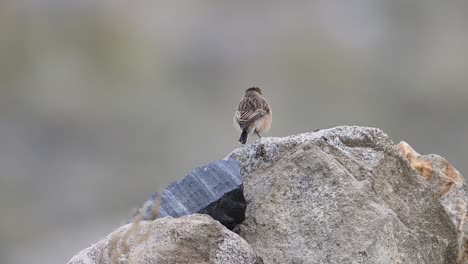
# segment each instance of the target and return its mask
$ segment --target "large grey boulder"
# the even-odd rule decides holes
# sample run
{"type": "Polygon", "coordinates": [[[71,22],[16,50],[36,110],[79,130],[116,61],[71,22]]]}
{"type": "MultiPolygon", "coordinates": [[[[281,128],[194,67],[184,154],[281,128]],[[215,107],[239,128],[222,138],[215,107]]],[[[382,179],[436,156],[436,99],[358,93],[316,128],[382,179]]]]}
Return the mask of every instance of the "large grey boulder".
{"type": "Polygon", "coordinates": [[[91,264],[104,263],[108,264],[127,263],[137,264],[158,263],[171,263],[244,264],[261,263],[254,252],[251,246],[236,234],[230,231],[218,222],[206,215],[191,215],[178,218],[161,218],[151,222],[147,221],[136,222],[125,226],[118,229],[104,239],[81,252],[70,260],[67,264],[91,264]]]}
{"type": "Polygon", "coordinates": [[[395,144],[380,129],[355,127],[339,127],[332,129],[282,138],[264,138],[234,151],[229,157],[241,161],[245,197],[247,204],[246,219],[240,227],[240,234],[267,263],[321,263],[414,264],[419,263],[434,264],[443,263],[452,264],[457,262],[457,230],[442,206],[434,196],[431,188],[399,153],[395,144]]]}
{"type": "Polygon", "coordinates": [[[153,196],[141,210],[134,223],[120,228],[103,240],[80,253],[71,260],[69,264],[106,263],[241,263],[263,263],[378,264],[466,264],[468,256],[468,225],[466,219],[468,200],[462,175],[443,158],[436,155],[420,155],[404,142],[397,146],[380,129],[346,126],[281,138],[264,138],[237,149],[224,160],[215,162],[190,174],[180,182],[170,185],[163,193],[161,207],[153,196]],[[182,216],[195,212],[209,213],[231,229],[245,218],[235,229],[239,236],[208,216],[196,215],[182,216]],[[181,218],[161,218],[151,222],[139,220],[152,218],[159,212],[162,217],[166,211],[181,218]]]}

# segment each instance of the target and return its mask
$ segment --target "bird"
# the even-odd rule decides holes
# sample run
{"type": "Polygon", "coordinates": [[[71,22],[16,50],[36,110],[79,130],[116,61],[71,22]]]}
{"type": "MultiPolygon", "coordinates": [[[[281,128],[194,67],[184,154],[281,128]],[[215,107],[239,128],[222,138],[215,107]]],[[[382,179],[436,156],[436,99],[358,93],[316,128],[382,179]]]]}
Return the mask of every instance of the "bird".
{"type": "Polygon", "coordinates": [[[234,117],[234,126],[242,133],[238,141],[242,144],[246,144],[249,134],[255,133],[260,139],[261,137],[260,133],[268,132],[271,126],[272,120],[272,111],[269,104],[262,94],[262,90],[258,87],[251,87],[246,90],[244,95],[236,110],[234,117]]]}

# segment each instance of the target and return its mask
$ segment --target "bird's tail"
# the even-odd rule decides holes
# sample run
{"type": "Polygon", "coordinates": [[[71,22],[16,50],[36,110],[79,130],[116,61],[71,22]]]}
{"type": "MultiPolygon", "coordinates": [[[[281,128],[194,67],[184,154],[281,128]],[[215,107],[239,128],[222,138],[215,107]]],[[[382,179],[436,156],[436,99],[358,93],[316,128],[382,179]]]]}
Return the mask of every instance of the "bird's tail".
{"type": "Polygon", "coordinates": [[[242,131],[239,141],[242,144],[246,144],[248,136],[248,131],[246,130],[242,130],[242,131]]]}

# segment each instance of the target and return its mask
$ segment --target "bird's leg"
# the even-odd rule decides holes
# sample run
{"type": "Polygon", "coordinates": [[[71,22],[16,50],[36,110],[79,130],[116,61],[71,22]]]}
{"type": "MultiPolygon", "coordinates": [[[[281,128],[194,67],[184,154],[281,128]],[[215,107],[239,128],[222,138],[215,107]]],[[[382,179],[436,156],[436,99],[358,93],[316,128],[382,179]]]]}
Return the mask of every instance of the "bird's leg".
{"type": "Polygon", "coordinates": [[[262,138],[256,129],[255,132],[259,138],[262,138]]]}

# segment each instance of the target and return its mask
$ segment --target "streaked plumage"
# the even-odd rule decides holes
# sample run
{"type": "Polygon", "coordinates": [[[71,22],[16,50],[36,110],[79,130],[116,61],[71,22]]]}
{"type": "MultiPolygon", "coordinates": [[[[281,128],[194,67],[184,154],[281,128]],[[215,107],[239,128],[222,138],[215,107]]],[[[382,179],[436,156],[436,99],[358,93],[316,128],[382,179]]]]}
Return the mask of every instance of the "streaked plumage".
{"type": "Polygon", "coordinates": [[[248,135],[252,133],[256,133],[260,138],[260,133],[266,132],[270,129],[272,120],[272,112],[270,107],[267,101],[263,96],[260,88],[256,87],[251,87],[245,91],[245,94],[240,103],[235,114],[234,119],[234,123],[237,128],[242,131],[241,136],[239,140],[240,143],[245,144],[247,141],[248,135]]]}

